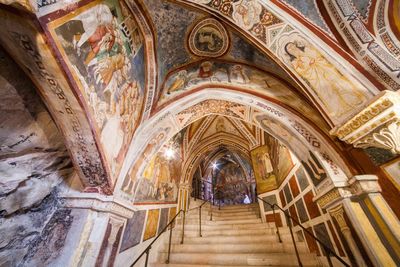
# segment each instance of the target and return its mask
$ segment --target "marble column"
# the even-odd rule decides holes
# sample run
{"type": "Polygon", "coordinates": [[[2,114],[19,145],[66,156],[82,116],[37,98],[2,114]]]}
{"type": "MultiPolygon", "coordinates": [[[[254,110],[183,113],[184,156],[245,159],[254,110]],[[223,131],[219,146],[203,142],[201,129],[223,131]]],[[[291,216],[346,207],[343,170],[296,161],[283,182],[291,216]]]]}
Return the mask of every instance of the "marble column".
{"type": "Polygon", "coordinates": [[[106,247],[103,259],[103,267],[108,267],[106,266],[112,265],[115,259],[112,259],[112,252],[114,245],[117,240],[117,235],[122,226],[123,226],[124,222],[123,220],[112,217],[110,217],[109,224],[111,226],[111,230],[107,240],[107,247],[106,247]]]}
{"type": "Polygon", "coordinates": [[[342,205],[340,205],[330,210],[329,211],[330,215],[335,219],[339,226],[340,230],[344,237],[353,255],[358,266],[366,266],[365,262],[360,251],[353,238],[349,227],[346,222],[344,215],[344,210],[342,205]]]}
{"type": "MultiPolygon", "coordinates": [[[[343,228],[343,218],[338,210],[338,205],[344,211],[363,245],[372,263],[376,266],[396,266],[400,258],[400,232],[400,223],[381,195],[381,189],[379,185],[377,176],[373,175],[357,175],[350,179],[346,186],[333,188],[317,195],[314,199],[320,206],[328,211],[333,217],[337,216],[342,222],[337,221],[343,228]]],[[[349,245],[355,255],[357,262],[361,264],[360,259],[357,259],[360,255],[358,251],[354,249],[354,241],[350,240],[349,245]]],[[[347,232],[347,238],[349,238],[349,233],[347,232]]]]}

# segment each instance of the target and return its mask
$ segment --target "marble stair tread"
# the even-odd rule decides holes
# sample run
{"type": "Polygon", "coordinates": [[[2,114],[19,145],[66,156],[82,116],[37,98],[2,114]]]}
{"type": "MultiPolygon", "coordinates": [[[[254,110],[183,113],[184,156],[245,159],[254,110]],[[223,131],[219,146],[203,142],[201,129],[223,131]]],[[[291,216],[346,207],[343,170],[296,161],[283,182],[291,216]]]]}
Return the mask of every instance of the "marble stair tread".
{"type": "MultiPolygon", "coordinates": [[[[265,235],[253,236],[243,235],[233,236],[225,235],[227,236],[220,235],[218,236],[213,236],[193,237],[189,237],[185,236],[184,241],[188,244],[220,244],[222,245],[226,243],[235,242],[245,243],[264,242],[278,242],[278,237],[274,235],[265,235]]],[[[289,235],[286,236],[282,236],[282,239],[285,241],[291,240],[289,235]]],[[[179,235],[172,239],[175,241],[175,240],[179,239],[179,235]]]]}
{"type": "Polygon", "coordinates": [[[273,244],[275,245],[258,244],[251,243],[247,244],[225,244],[222,246],[219,244],[195,244],[197,245],[189,244],[178,244],[172,245],[172,251],[175,253],[224,253],[228,254],[235,253],[251,253],[280,252],[284,252],[283,244],[277,243],[273,244]]]}
{"type": "MultiPolygon", "coordinates": [[[[202,236],[204,237],[215,236],[233,236],[254,235],[276,235],[275,230],[273,229],[266,229],[268,228],[260,229],[232,229],[210,230],[206,230],[202,228],[202,236]]],[[[199,232],[198,226],[197,228],[193,229],[189,229],[185,228],[185,236],[191,236],[189,237],[195,236],[193,237],[198,236],[199,232]]],[[[281,236],[288,235],[289,231],[281,231],[281,236]]],[[[181,229],[178,229],[176,233],[181,233],[181,229]]]]}
{"type": "MultiPolygon", "coordinates": [[[[224,216],[215,216],[215,214],[213,214],[213,220],[218,221],[225,221],[234,220],[253,219],[259,219],[261,218],[257,215],[242,215],[224,216]]],[[[191,215],[187,217],[191,218],[189,219],[194,219],[198,220],[200,216],[196,215],[191,215]]],[[[205,215],[202,214],[202,220],[206,220],[209,219],[210,215],[209,214],[205,215]]]]}
{"type": "Polygon", "coordinates": [[[213,221],[215,220],[209,221],[205,221],[205,223],[210,225],[223,224],[238,224],[255,223],[260,223],[262,222],[260,218],[257,218],[253,219],[246,219],[238,220],[220,221],[213,221]]]}
{"type": "Polygon", "coordinates": [[[195,264],[180,264],[168,263],[170,264],[162,263],[152,263],[151,262],[150,267],[248,267],[248,265],[213,265],[195,264]]]}
{"type": "MultiPolygon", "coordinates": [[[[175,252],[170,255],[170,263],[208,264],[212,264],[223,265],[227,264],[232,265],[254,265],[258,266],[263,265],[292,265],[297,266],[297,259],[295,253],[224,253],[179,253],[175,252]]],[[[303,265],[312,265],[317,263],[316,258],[308,256],[310,254],[304,254],[300,253],[300,257],[302,261],[303,265]]],[[[160,252],[160,256],[164,259],[167,253],[160,252]]]]}
{"type": "MultiPolygon", "coordinates": [[[[253,219],[232,220],[225,220],[227,221],[213,220],[211,221],[206,219],[202,220],[203,224],[206,225],[220,225],[245,224],[262,223],[261,219],[259,218],[255,218],[253,219]]],[[[185,224],[194,223],[198,223],[198,219],[192,219],[188,218],[186,219],[185,220],[185,224]]],[[[181,224],[182,220],[180,219],[179,218],[178,223],[181,224]]]]}
{"type": "MultiPolygon", "coordinates": [[[[162,263],[150,263],[149,266],[152,267],[239,267],[258,266],[263,267],[272,266],[270,265],[213,265],[195,264],[180,264],[168,263],[170,264],[162,263]]],[[[292,266],[294,265],[273,265],[276,267],[287,267],[292,266]]],[[[308,266],[318,266],[316,265],[305,265],[308,266]]]]}
{"type": "MultiPolygon", "coordinates": [[[[195,244],[189,243],[180,244],[180,239],[179,242],[172,243],[171,248],[173,252],[196,252],[203,253],[207,252],[216,253],[216,252],[221,253],[253,253],[278,252],[282,253],[287,252],[294,252],[294,248],[293,245],[286,243],[280,243],[277,241],[273,241],[266,243],[250,243],[228,244],[221,244],[213,243],[209,244],[199,243],[195,244]]],[[[297,247],[300,253],[307,253],[308,251],[307,247],[305,243],[298,243],[297,247]]],[[[166,252],[168,248],[168,243],[164,243],[164,247],[162,251],[166,252]]]]}
{"type": "MultiPolygon", "coordinates": [[[[216,209],[213,209],[212,212],[213,216],[225,216],[244,215],[255,215],[259,216],[259,214],[260,214],[258,210],[246,210],[234,211],[236,210],[230,211],[224,211],[216,209]]],[[[199,209],[195,209],[187,212],[187,214],[192,215],[198,215],[199,213],[199,209]]],[[[211,211],[209,209],[205,209],[203,207],[201,211],[202,215],[209,214],[207,215],[211,214],[211,211]]]]}
{"type": "MultiPolygon", "coordinates": [[[[264,223],[260,222],[252,224],[204,224],[202,220],[202,229],[207,230],[214,230],[235,229],[271,229],[274,227],[271,227],[264,223]]],[[[198,219],[196,222],[190,222],[192,221],[185,222],[185,229],[194,229],[192,228],[198,229],[199,225],[198,219]]],[[[180,224],[178,224],[178,228],[183,226],[180,224]]]]}

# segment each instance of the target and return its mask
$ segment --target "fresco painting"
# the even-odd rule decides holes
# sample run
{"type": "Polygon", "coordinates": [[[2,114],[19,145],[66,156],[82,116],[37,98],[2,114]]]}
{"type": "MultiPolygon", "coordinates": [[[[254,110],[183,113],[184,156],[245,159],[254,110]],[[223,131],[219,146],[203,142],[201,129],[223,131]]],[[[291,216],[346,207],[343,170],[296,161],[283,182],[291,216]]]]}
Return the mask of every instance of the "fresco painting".
{"type": "MultiPolygon", "coordinates": [[[[216,173],[215,176],[217,187],[215,195],[217,200],[222,199],[222,204],[226,205],[239,204],[243,204],[246,197],[248,198],[252,196],[250,183],[246,179],[244,171],[237,162],[225,162],[216,173]]],[[[221,163],[218,164],[222,165],[221,163]]]]}
{"type": "Polygon", "coordinates": [[[325,111],[335,120],[339,120],[350,114],[353,110],[355,106],[359,106],[367,101],[367,92],[360,91],[361,85],[359,86],[355,81],[351,81],[345,76],[331,63],[313,46],[307,41],[296,33],[294,33],[280,38],[278,48],[278,54],[293,70],[300,78],[304,80],[324,107],[325,111]]]}
{"type": "Polygon", "coordinates": [[[275,176],[271,161],[270,152],[268,146],[264,145],[257,148],[251,151],[251,155],[254,172],[256,180],[257,190],[257,194],[261,194],[275,189],[277,188],[276,176],[275,176]]]}
{"type": "Polygon", "coordinates": [[[117,176],[131,139],[140,119],[144,96],[145,68],[145,58],[143,42],[143,37],[136,22],[123,1],[111,0],[95,1],[49,23],[49,29],[56,44],[70,72],[81,92],[95,122],[103,149],[110,165],[113,176],[117,176]]]}
{"type": "Polygon", "coordinates": [[[133,188],[136,193],[134,203],[176,203],[178,195],[178,185],[180,181],[182,164],[181,153],[181,148],[183,133],[182,131],[172,138],[170,142],[163,147],[148,163],[145,169],[135,184],[137,188],[133,188]],[[172,147],[175,154],[170,157],[164,152],[172,147]]]}
{"type": "Polygon", "coordinates": [[[275,121],[268,118],[264,115],[256,115],[256,120],[263,129],[269,132],[281,137],[286,140],[285,144],[289,145],[292,152],[299,158],[304,159],[300,161],[315,186],[322,182],[326,177],[327,179],[327,174],[324,169],[322,165],[312,151],[308,150],[298,139],[294,138],[294,135],[283,126],[275,121]]]}
{"type": "Polygon", "coordinates": [[[165,128],[161,127],[152,133],[147,142],[147,144],[140,153],[140,155],[133,165],[130,168],[129,172],[125,177],[122,189],[125,193],[134,194],[135,190],[136,190],[141,179],[137,179],[140,177],[139,171],[143,171],[142,169],[144,164],[151,161],[154,157],[153,154],[157,152],[160,148],[166,139],[171,128],[169,127],[165,128]]]}
{"type": "Polygon", "coordinates": [[[128,219],[125,228],[121,244],[120,252],[122,252],[130,248],[135,246],[141,242],[142,235],[144,227],[144,224],[146,216],[146,211],[139,211],[135,212],[132,218],[128,219]]]}
{"type": "Polygon", "coordinates": [[[217,57],[223,55],[227,50],[229,46],[229,40],[228,35],[225,28],[216,20],[212,18],[208,18],[199,22],[192,30],[189,36],[188,40],[188,44],[190,51],[194,54],[198,56],[209,57],[217,57]]]}
{"type": "Polygon", "coordinates": [[[160,209],[152,209],[154,210],[149,210],[148,212],[145,230],[143,238],[143,241],[145,241],[156,236],[157,232],[157,228],[159,220],[160,209]]]}
{"type": "Polygon", "coordinates": [[[186,91],[189,91],[194,88],[208,83],[224,85],[239,85],[249,89],[263,90],[278,86],[284,87],[281,83],[270,75],[259,70],[246,65],[215,61],[202,61],[202,62],[177,71],[167,78],[164,85],[159,102],[161,104],[186,91]]]}
{"type": "Polygon", "coordinates": [[[274,173],[276,177],[277,185],[279,186],[287,176],[294,166],[289,150],[289,149],[278,140],[265,132],[265,141],[269,148],[271,159],[272,164],[274,167],[274,173]]]}
{"type": "Polygon", "coordinates": [[[173,219],[176,214],[177,210],[176,207],[173,207],[169,209],[168,222],[168,223],[173,219]]]}
{"type": "Polygon", "coordinates": [[[168,222],[169,209],[168,208],[164,208],[162,209],[161,210],[160,219],[158,227],[157,234],[160,234],[163,229],[167,226],[168,222]]]}

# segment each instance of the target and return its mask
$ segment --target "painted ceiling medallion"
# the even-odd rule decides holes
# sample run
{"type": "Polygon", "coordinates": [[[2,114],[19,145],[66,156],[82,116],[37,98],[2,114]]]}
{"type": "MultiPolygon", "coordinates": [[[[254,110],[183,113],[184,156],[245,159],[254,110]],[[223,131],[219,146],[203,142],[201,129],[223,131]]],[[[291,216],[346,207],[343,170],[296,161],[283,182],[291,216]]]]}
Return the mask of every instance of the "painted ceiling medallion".
{"type": "Polygon", "coordinates": [[[198,56],[205,57],[218,57],[224,54],[228,49],[229,45],[229,41],[228,34],[226,30],[223,25],[216,20],[211,18],[203,20],[196,25],[195,26],[190,33],[188,42],[190,51],[194,54],[198,56]]]}

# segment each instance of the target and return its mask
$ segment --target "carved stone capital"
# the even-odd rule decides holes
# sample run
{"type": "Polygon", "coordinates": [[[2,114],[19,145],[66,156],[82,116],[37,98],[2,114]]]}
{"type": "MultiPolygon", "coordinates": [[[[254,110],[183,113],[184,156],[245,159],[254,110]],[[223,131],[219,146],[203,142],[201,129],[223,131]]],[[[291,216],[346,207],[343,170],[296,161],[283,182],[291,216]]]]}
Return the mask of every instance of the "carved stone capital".
{"type": "Polygon", "coordinates": [[[344,198],[357,197],[365,194],[381,192],[381,189],[379,185],[377,176],[373,175],[357,175],[348,180],[347,185],[339,187],[332,187],[324,192],[320,192],[314,197],[313,201],[316,201],[321,208],[326,209],[333,207],[344,198]]]}
{"type": "Polygon", "coordinates": [[[330,215],[335,218],[341,231],[343,232],[349,229],[349,228],[346,222],[344,215],[344,210],[342,205],[340,205],[330,210],[329,211],[330,215]]]}
{"type": "Polygon", "coordinates": [[[326,209],[329,207],[334,206],[345,197],[349,197],[352,195],[346,187],[335,187],[331,189],[324,192],[319,193],[314,197],[313,201],[316,201],[321,208],[326,209]]]}
{"type": "Polygon", "coordinates": [[[395,154],[400,154],[400,97],[399,92],[384,91],[383,93],[379,95],[366,107],[365,107],[347,122],[342,125],[332,129],[331,134],[336,136],[340,139],[345,142],[361,148],[372,147],[384,148],[395,154]]]}
{"type": "Polygon", "coordinates": [[[187,183],[183,183],[179,185],[179,189],[188,190],[190,191],[191,189],[191,184],[187,183]]]}
{"type": "Polygon", "coordinates": [[[378,177],[374,175],[358,175],[356,176],[355,176],[349,180],[349,187],[348,187],[353,197],[354,196],[358,196],[371,193],[376,193],[381,192],[381,189],[378,183],[378,177]]]}

